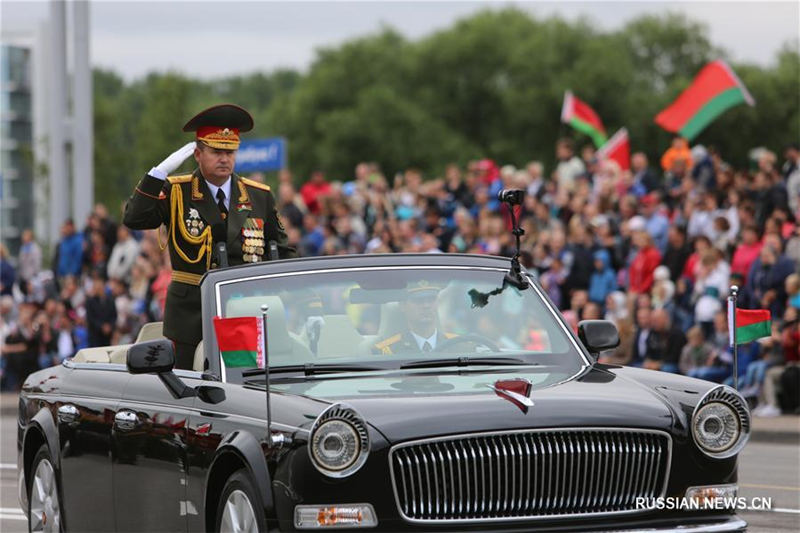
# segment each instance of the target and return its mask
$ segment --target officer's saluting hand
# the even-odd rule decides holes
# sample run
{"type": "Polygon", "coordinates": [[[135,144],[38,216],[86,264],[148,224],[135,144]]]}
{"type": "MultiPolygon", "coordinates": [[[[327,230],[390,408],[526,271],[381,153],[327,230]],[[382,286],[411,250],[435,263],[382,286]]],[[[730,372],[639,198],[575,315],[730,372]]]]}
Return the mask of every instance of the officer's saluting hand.
{"type": "Polygon", "coordinates": [[[184,125],[183,130],[196,132],[196,139],[177,150],[148,172],[137,185],[126,206],[123,222],[132,229],[153,229],[166,225],[167,241],[173,271],[164,314],[164,334],[174,342],[176,347],[176,367],[192,369],[195,349],[202,337],[202,327],[199,282],[205,271],[218,267],[214,254],[215,242],[225,239],[230,266],[268,259],[268,241],[276,241],[280,258],[295,257],[296,253],[287,243],[288,239],[277,215],[275,200],[268,186],[236,175],[233,171],[240,142],[239,133],[252,130],[253,120],[247,111],[235,105],[223,104],[204,110],[184,125]],[[191,155],[199,165],[192,174],[169,176],[191,155]]]}

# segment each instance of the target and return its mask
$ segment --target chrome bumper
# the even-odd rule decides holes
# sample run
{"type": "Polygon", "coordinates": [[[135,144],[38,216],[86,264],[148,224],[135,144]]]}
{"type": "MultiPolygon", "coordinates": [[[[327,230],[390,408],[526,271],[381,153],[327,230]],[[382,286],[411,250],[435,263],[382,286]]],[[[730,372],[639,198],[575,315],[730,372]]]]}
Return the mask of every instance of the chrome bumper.
{"type": "Polygon", "coordinates": [[[697,523],[688,525],[672,526],[662,526],[639,528],[606,529],[602,530],[604,533],[615,532],[634,533],[643,532],[663,532],[698,533],[733,532],[746,531],[747,527],[747,523],[737,516],[732,516],[722,523],[718,521],[707,523],[697,523]]]}

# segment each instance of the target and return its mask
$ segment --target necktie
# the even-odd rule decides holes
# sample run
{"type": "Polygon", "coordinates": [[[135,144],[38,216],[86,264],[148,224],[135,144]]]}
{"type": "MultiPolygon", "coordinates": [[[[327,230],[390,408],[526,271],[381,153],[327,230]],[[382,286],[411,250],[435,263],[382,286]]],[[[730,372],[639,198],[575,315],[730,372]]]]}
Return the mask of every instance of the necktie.
{"type": "Polygon", "coordinates": [[[426,340],[422,347],[422,351],[426,353],[430,352],[432,351],[432,347],[430,343],[426,340]]]}
{"type": "Polygon", "coordinates": [[[220,188],[217,192],[216,196],[218,201],[218,205],[220,212],[222,215],[223,220],[227,218],[228,210],[225,206],[225,195],[224,191],[220,188]]]}

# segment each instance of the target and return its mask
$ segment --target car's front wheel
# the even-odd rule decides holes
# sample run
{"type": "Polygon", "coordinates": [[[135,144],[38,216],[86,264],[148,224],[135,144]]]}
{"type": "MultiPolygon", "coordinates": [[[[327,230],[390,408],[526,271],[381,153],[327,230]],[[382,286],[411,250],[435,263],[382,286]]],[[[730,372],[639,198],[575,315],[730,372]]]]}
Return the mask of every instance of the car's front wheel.
{"type": "Polygon", "coordinates": [[[56,475],[47,446],[43,444],[35,455],[31,470],[32,476],[28,491],[28,516],[29,532],[52,532],[57,533],[62,531],[62,517],[56,475]]]}
{"type": "Polygon", "coordinates": [[[219,501],[217,511],[217,531],[221,533],[258,533],[266,531],[266,522],[258,494],[247,470],[239,470],[229,477],[226,483],[219,501]]]}

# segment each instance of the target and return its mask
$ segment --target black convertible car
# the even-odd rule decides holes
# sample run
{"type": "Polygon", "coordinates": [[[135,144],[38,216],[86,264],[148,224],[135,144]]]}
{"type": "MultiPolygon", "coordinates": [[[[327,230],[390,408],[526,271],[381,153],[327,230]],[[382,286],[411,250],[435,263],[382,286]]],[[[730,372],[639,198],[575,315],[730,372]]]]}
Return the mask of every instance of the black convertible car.
{"type": "Polygon", "coordinates": [[[637,530],[732,531],[747,527],[731,510],[707,504],[737,494],[737,454],[749,439],[750,415],[741,396],[728,387],[665,373],[596,363],[599,353],[619,343],[615,326],[603,321],[584,321],[574,335],[531,274],[509,272],[509,259],[485,256],[398,254],[285,260],[211,271],[202,279],[203,339],[191,370],[175,370],[171,343],[162,338],[157,324],[147,325],[134,345],[83,350],[62,365],[29,376],[20,395],[18,435],[19,495],[33,531],[280,531],[372,528],[383,531],[524,531],[637,530]],[[266,367],[227,364],[220,351],[213,318],[258,317],[266,311],[266,367]]]}

